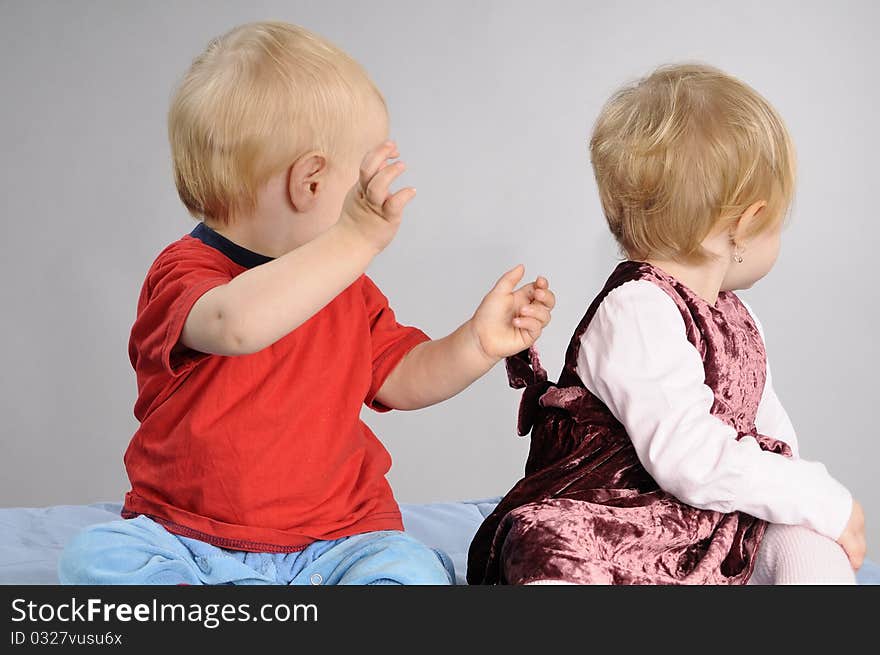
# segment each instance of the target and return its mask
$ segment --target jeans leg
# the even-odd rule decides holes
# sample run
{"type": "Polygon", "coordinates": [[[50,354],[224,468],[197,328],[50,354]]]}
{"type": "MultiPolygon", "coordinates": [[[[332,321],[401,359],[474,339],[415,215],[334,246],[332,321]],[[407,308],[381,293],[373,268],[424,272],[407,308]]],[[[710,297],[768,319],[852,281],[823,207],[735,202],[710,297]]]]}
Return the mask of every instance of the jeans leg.
{"type": "Polygon", "coordinates": [[[59,561],[59,578],[62,584],[89,585],[270,584],[275,581],[251,565],[260,561],[259,555],[225,550],[207,543],[174,535],[144,515],[132,519],[118,520],[89,527],[78,535],[66,546],[59,561]]]}
{"type": "Polygon", "coordinates": [[[65,548],[59,561],[59,578],[62,584],[86,585],[201,584],[198,567],[189,552],[176,537],[145,516],[127,520],[118,520],[89,527],[77,535],[65,548]]]}
{"type": "Polygon", "coordinates": [[[360,585],[383,584],[414,585],[448,585],[454,582],[454,572],[451,561],[445,553],[439,553],[406,534],[398,531],[378,531],[353,536],[338,542],[297,575],[291,584],[325,584],[360,585]]]}

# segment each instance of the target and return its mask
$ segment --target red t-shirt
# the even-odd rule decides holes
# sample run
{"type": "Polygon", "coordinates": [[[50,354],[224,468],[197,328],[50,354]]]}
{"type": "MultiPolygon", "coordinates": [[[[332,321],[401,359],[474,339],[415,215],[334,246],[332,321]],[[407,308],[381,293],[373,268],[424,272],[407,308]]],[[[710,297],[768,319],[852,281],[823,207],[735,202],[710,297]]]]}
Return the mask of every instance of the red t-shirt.
{"type": "Polygon", "coordinates": [[[124,457],[132,489],[126,496],[122,516],[148,515],[170,531],[232,549],[262,552],[296,551],[317,540],[328,540],[374,530],[403,529],[399,509],[385,476],[391,465],[389,453],[359,417],[362,402],[379,411],[388,409],[375,402],[375,394],[406,352],[429,338],[420,330],[399,325],[384,295],[366,275],[357,280],[308,321],[272,345],[255,354],[227,357],[182,350],[178,340],[191,307],[203,293],[270,259],[246,250],[201,224],[192,233],[166,248],[154,262],[143,285],[129,347],[139,390],[134,412],[140,423],[124,457]]]}

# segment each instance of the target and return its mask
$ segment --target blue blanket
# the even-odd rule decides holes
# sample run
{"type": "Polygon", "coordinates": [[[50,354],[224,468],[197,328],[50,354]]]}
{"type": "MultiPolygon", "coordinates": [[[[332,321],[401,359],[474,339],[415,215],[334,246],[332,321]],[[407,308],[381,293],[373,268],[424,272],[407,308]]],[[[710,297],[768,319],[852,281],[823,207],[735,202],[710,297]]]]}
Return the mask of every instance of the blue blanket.
{"type": "MultiPolygon", "coordinates": [[[[59,555],[67,541],[80,530],[89,525],[114,520],[119,517],[120,505],[111,502],[81,506],[64,505],[40,508],[14,508],[0,509],[0,584],[58,584],[56,566],[59,555]]],[[[455,564],[457,583],[465,584],[467,552],[472,537],[483,518],[493,509],[498,498],[475,501],[401,505],[405,529],[422,542],[446,552],[455,564]]],[[[857,574],[860,584],[880,584],[880,566],[868,561],[857,574]]]]}

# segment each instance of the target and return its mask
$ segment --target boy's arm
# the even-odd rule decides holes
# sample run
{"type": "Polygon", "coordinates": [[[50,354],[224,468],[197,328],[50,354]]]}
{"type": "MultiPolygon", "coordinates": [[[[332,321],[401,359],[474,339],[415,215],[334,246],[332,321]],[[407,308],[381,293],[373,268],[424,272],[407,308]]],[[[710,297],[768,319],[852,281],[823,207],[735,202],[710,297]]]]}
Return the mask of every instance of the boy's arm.
{"type": "Polygon", "coordinates": [[[415,194],[415,189],[405,188],[393,194],[388,193],[390,185],[405,169],[400,161],[386,166],[386,160],[397,156],[396,145],[387,141],[366,155],[361,166],[359,183],[348,193],[339,221],[319,237],[272,261],[244,272],[226,284],[215,287],[199,298],[188,315],[180,339],[182,345],[200,352],[222,355],[239,355],[257,352],[277,341],[306,321],[357,279],[376,255],[392,240],[400,223],[404,207],[415,194]]]}
{"type": "Polygon", "coordinates": [[[376,400],[386,407],[409,410],[422,408],[445,400],[457,394],[483,375],[501,359],[529,348],[537,339],[550,320],[550,313],[555,303],[555,298],[543,277],[516,290],[516,285],[522,278],[524,271],[523,266],[517,266],[502,277],[481,303],[474,316],[445,338],[420,344],[411,350],[394,369],[376,395],[376,400]]]}

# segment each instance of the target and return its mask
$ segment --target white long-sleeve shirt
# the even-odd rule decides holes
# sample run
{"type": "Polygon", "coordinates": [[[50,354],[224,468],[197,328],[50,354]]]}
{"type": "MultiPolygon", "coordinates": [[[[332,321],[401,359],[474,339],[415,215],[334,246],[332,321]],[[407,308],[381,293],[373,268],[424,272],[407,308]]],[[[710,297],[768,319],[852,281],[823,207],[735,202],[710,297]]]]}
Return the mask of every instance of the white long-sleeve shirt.
{"type": "Polygon", "coordinates": [[[830,475],[823,464],[799,458],[796,432],[773,389],[769,369],[756,420],[757,432],[788,443],[794,453],[793,459],[762,450],[751,435],[738,440],[736,430],[711,414],[715,394],[705,383],[704,363],[695,347],[687,340],[684,322],[674,301],[660,288],[648,281],[634,280],[617,287],[605,297],[582,338],[576,370],[587,389],[601,399],[626,429],[642,465],[661,488],[690,506],[724,512],[741,511],[772,523],[806,526],[833,539],[838,539],[848,522],[853,504],[850,492],[830,475]]]}

